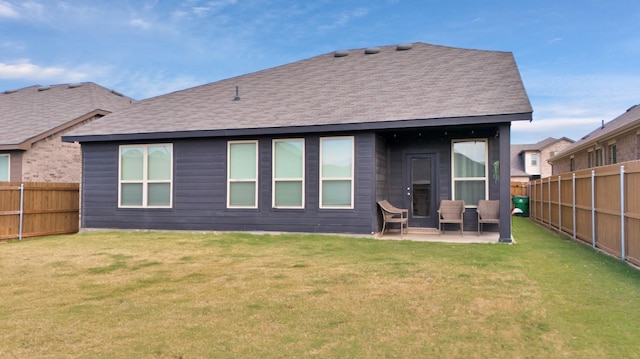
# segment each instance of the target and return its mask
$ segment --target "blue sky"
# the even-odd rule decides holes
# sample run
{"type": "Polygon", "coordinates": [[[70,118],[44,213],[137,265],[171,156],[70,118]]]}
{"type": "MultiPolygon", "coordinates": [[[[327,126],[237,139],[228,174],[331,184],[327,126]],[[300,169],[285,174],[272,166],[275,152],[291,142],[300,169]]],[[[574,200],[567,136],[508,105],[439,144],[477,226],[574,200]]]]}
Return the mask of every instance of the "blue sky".
{"type": "Polygon", "coordinates": [[[534,143],[550,136],[577,139],[640,102],[640,0],[473,1],[331,0],[297,1],[260,0],[178,0],[174,1],[74,0],[0,0],[0,91],[28,86],[91,81],[138,99],[142,99],[271,67],[338,50],[418,42],[458,47],[513,52],[534,109],[534,122],[513,123],[512,143],[534,143]]]}

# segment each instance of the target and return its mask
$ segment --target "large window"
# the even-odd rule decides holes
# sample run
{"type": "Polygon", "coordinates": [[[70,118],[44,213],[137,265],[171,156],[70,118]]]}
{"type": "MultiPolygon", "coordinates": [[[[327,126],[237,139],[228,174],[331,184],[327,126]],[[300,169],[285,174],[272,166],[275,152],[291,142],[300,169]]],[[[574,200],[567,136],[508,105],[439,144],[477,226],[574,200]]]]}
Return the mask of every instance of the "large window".
{"type": "Polygon", "coordinates": [[[466,140],[462,141],[453,141],[453,162],[452,166],[453,188],[453,198],[457,200],[464,200],[466,206],[476,206],[479,200],[486,199],[488,181],[487,180],[488,173],[487,162],[487,142],[484,140],[466,140]]]}
{"type": "Polygon", "coordinates": [[[320,208],[353,208],[354,178],[354,137],[328,137],[320,139],[320,208]]]}
{"type": "Polygon", "coordinates": [[[152,145],[125,145],[120,147],[119,200],[119,207],[172,207],[172,144],[154,144],[152,145]]]}
{"type": "Polygon", "coordinates": [[[227,178],[227,204],[229,208],[257,208],[257,202],[258,188],[257,184],[258,174],[258,141],[228,141],[227,178]]]}
{"type": "Polygon", "coordinates": [[[273,157],[272,161],[273,169],[273,208],[304,208],[304,161],[305,155],[303,139],[273,140],[273,157]]]}
{"type": "Polygon", "coordinates": [[[8,182],[10,178],[10,171],[9,173],[10,165],[10,156],[7,154],[1,154],[0,157],[0,182],[8,182]]]}

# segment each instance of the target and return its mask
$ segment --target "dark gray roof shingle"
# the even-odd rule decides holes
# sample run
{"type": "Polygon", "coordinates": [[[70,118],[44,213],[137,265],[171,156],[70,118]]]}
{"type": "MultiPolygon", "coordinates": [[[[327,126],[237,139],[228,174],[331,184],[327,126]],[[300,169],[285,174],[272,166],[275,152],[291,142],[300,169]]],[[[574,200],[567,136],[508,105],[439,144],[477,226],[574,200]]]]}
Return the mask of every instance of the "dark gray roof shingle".
{"type": "Polygon", "coordinates": [[[349,50],[347,56],[335,56],[331,53],[284,65],[144,100],[128,109],[108,116],[109,120],[94,122],[74,132],[72,136],[88,136],[235,129],[369,123],[376,122],[506,114],[529,114],[532,109],[512,54],[507,52],[472,50],[418,43],[414,43],[409,50],[398,50],[396,46],[382,46],[375,54],[366,54],[364,49],[349,50]],[[240,100],[233,101],[238,86],[240,100]]]}
{"type": "Polygon", "coordinates": [[[16,90],[8,90],[0,93],[0,127],[4,130],[0,131],[0,146],[8,148],[22,144],[37,136],[64,125],[72,121],[97,110],[111,112],[131,105],[132,99],[115,93],[94,83],[87,82],[72,85],[32,86],[16,90]]]}

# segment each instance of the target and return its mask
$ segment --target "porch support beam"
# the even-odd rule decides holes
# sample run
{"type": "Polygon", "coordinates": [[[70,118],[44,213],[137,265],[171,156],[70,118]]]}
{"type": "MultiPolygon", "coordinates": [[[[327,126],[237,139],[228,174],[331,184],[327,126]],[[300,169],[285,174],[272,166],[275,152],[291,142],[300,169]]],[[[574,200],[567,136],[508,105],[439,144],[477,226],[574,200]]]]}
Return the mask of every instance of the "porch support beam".
{"type": "Polygon", "coordinates": [[[499,145],[500,149],[499,153],[500,169],[499,173],[500,203],[499,213],[500,215],[500,231],[499,242],[504,243],[512,243],[511,224],[511,206],[510,183],[510,128],[511,122],[499,124],[499,145]]]}

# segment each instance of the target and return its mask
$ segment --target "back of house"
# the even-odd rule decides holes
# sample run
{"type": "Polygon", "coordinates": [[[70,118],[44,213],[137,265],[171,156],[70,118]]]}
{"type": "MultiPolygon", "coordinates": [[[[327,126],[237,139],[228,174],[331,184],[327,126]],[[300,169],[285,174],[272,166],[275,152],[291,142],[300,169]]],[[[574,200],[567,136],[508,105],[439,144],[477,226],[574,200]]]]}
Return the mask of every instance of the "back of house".
{"type": "Polygon", "coordinates": [[[409,227],[434,228],[438,226],[437,206],[442,199],[458,199],[466,201],[465,229],[473,229],[477,224],[475,209],[480,199],[502,199],[500,211],[504,223],[499,228],[500,240],[510,241],[509,201],[510,121],[531,120],[532,109],[511,52],[472,50],[418,43],[331,52],[308,59],[148,99],[106,117],[108,121],[91,123],[64,137],[66,141],[81,142],[83,153],[83,228],[165,229],[239,231],[274,231],[371,234],[380,231],[382,224],[376,201],[385,199],[397,207],[409,208],[409,227]]]}

